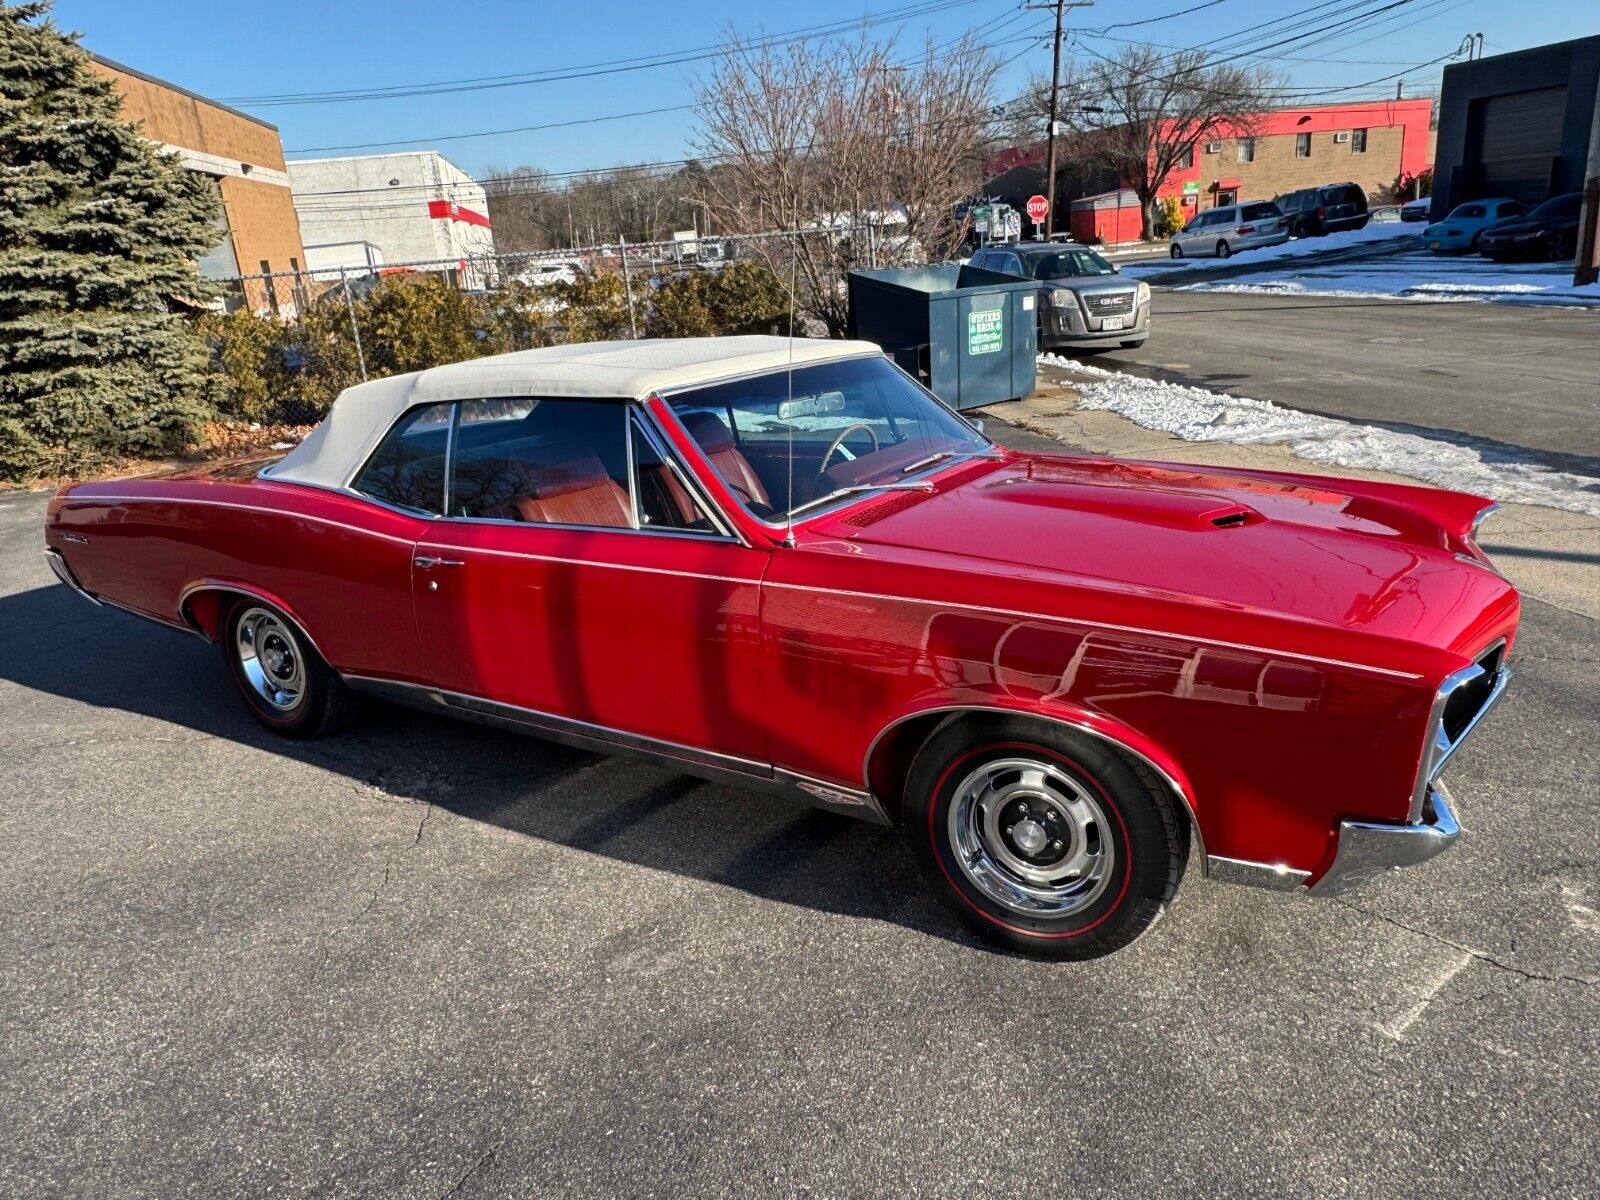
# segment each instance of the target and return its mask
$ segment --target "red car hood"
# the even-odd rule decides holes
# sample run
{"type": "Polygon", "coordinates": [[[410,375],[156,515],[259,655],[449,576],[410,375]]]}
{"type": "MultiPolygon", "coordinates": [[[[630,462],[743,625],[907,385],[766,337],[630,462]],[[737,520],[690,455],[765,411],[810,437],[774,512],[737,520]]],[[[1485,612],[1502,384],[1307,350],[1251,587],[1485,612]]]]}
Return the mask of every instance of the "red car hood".
{"type": "Polygon", "coordinates": [[[1270,472],[1249,472],[1111,459],[1012,454],[1004,463],[974,470],[932,495],[893,492],[834,521],[827,532],[854,542],[959,556],[986,573],[1057,580],[1137,595],[1382,634],[1456,651],[1479,635],[1485,620],[1515,604],[1515,592],[1500,575],[1456,556],[1478,554],[1466,537],[1475,517],[1492,502],[1474,496],[1425,488],[1270,472]]]}

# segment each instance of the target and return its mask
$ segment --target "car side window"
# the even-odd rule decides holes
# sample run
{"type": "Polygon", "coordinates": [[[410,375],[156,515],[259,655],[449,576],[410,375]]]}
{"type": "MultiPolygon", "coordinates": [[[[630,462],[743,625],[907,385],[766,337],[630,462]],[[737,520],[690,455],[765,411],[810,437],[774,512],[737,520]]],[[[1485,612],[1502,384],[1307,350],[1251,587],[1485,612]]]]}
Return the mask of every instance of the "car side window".
{"type": "Polygon", "coordinates": [[[450,430],[452,403],[441,403],[419,407],[405,414],[382,440],[352,484],[353,489],[376,500],[423,514],[438,515],[443,512],[446,456],[450,430]]]}
{"type": "Polygon", "coordinates": [[[1513,201],[1500,204],[1498,211],[1499,216],[1507,217],[1520,215],[1526,211],[1525,206],[1519,202],[1513,201]]]}
{"type": "Polygon", "coordinates": [[[460,402],[453,448],[448,514],[453,517],[606,528],[631,528],[634,524],[628,472],[628,409],[623,402],[518,397],[460,402]]]}
{"type": "Polygon", "coordinates": [[[714,533],[719,532],[695,498],[684,475],[658,451],[654,442],[645,432],[636,416],[629,421],[635,492],[640,529],[666,529],[714,533]]]}

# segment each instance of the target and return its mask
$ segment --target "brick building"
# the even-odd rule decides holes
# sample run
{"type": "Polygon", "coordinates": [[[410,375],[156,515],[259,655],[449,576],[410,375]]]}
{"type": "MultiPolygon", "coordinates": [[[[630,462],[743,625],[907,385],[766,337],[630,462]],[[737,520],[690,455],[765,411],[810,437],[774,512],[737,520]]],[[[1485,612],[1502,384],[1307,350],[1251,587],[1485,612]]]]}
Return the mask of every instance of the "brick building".
{"type": "MultiPolygon", "coordinates": [[[[1393,200],[1392,186],[1397,176],[1422,171],[1432,160],[1431,99],[1422,98],[1281,109],[1260,116],[1251,137],[1229,133],[1200,144],[1170,172],[1159,195],[1181,197],[1185,221],[1200,210],[1247,201],[1267,199],[1298,188],[1351,181],[1361,186],[1372,200],[1393,200]]],[[[1137,239],[1141,230],[1138,202],[1131,192],[1109,192],[1071,200],[1073,237],[1117,242],[1137,239]]]]}
{"type": "MultiPolygon", "coordinates": [[[[112,60],[91,54],[91,69],[114,84],[123,99],[122,117],[140,124],[143,134],[166,150],[177,153],[185,167],[217,181],[225,216],[216,247],[200,261],[201,274],[210,279],[247,274],[301,271],[306,260],[280,138],[275,126],[112,60]]],[[[246,282],[243,299],[255,311],[291,314],[295,304],[293,277],[277,280],[271,288],[259,281],[246,282]]]]}

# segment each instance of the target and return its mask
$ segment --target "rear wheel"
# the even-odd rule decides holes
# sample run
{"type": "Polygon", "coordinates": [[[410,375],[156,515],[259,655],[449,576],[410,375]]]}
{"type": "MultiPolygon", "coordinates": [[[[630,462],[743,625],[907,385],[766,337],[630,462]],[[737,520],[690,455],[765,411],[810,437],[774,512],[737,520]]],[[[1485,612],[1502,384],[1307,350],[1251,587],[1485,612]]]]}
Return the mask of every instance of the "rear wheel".
{"type": "Polygon", "coordinates": [[[952,718],[936,730],[916,756],[907,779],[902,825],[917,860],[945,903],[982,936],[1011,950],[1054,959],[1084,959],[1105,955],[1133,941],[1160,917],[1176,892],[1188,855],[1188,828],[1150,770],[1086,736],[1018,715],[980,719],[952,718]]]}
{"type": "Polygon", "coordinates": [[[1216,251],[1217,257],[1225,259],[1231,257],[1232,253],[1232,247],[1224,240],[1219,240],[1216,251]]]}
{"type": "Polygon", "coordinates": [[[1173,259],[1180,259],[1184,257],[1183,248],[1174,242],[1170,247],[1170,257],[1173,259]]]}
{"type": "Polygon", "coordinates": [[[230,672],[249,710],[263,725],[288,738],[312,738],[332,731],[351,721],[359,709],[359,699],[323,660],[297,625],[276,607],[250,597],[239,597],[226,607],[221,625],[221,641],[230,672]]]}
{"type": "Polygon", "coordinates": [[[1575,251],[1576,238],[1575,234],[1569,247],[1568,240],[1559,234],[1553,234],[1549,238],[1545,248],[1548,261],[1560,262],[1574,257],[1575,251]]]}

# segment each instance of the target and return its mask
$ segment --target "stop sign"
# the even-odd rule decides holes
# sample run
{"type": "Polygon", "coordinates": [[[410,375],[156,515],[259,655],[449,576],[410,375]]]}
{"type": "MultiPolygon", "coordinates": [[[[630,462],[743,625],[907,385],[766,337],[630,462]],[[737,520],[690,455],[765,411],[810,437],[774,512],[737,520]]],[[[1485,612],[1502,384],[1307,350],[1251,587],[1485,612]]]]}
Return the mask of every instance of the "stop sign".
{"type": "Polygon", "coordinates": [[[1049,203],[1045,196],[1036,193],[1027,200],[1025,210],[1029,218],[1036,223],[1043,221],[1049,212],[1049,203]]]}

